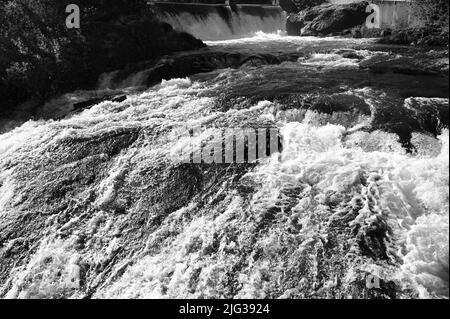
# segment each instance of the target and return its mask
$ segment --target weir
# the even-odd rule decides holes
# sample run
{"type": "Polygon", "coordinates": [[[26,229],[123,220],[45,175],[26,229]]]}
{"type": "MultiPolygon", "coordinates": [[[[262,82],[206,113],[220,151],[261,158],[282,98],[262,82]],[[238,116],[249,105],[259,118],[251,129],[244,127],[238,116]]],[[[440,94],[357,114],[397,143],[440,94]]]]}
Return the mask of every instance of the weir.
{"type": "Polygon", "coordinates": [[[379,6],[380,10],[380,27],[398,28],[411,27],[420,25],[420,21],[413,15],[412,9],[412,5],[411,1],[407,0],[372,0],[371,2],[379,6]]]}
{"type": "Polygon", "coordinates": [[[198,5],[213,6],[254,6],[259,7],[264,6],[262,7],[271,6],[279,6],[279,0],[150,0],[146,2],[149,4],[162,4],[160,3],[169,4],[182,4],[198,6],[198,5]]]}
{"type": "Polygon", "coordinates": [[[255,35],[255,32],[261,31],[267,33],[272,33],[285,29],[286,18],[286,14],[278,4],[278,0],[174,0],[167,1],[163,0],[152,0],[148,2],[160,19],[172,25],[176,30],[186,32],[191,34],[202,40],[210,41],[213,40],[223,40],[255,35]]]}

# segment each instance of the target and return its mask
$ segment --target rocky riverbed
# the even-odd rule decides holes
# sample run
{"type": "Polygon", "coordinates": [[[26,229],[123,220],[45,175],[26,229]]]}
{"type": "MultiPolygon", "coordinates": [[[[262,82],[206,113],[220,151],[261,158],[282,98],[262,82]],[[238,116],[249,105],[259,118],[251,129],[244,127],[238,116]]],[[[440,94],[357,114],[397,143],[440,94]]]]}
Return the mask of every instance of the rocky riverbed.
{"type": "Polygon", "coordinates": [[[126,100],[104,101],[72,114],[74,104],[96,95],[91,91],[74,92],[55,100],[39,111],[48,115],[24,124],[0,136],[0,296],[14,298],[100,298],[104,297],[161,298],[444,298],[448,297],[448,225],[449,219],[448,144],[448,58],[447,52],[378,44],[374,40],[303,37],[259,33],[249,38],[207,42],[208,48],[173,54],[103,75],[102,92],[126,95],[126,100]],[[249,163],[221,164],[180,164],[175,155],[190,141],[178,138],[187,128],[202,127],[201,141],[221,140],[225,128],[277,128],[281,148],[270,157],[249,163]],[[368,287],[366,278],[379,278],[379,287],[368,287]],[[52,117],[49,110],[59,110],[59,118],[52,117]]]}

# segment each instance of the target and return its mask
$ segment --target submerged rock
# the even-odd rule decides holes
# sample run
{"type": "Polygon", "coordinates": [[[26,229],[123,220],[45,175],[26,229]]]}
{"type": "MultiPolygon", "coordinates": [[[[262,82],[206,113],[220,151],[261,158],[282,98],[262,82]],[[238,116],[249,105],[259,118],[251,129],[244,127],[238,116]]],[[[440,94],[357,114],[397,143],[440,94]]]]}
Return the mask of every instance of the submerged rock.
{"type": "Polygon", "coordinates": [[[287,54],[257,54],[218,50],[206,48],[201,50],[183,52],[165,56],[159,59],[134,64],[114,73],[110,80],[110,88],[127,86],[130,82],[136,85],[150,86],[172,78],[182,78],[196,74],[210,72],[219,69],[244,67],[279,64],[286,61],[295,61],[301,55],[297,53],[287,54]],[[138,82],[134,81],[134,77],[138,82]]]}
{"type": "Polygon", "coordinates": [[[360,63],[360,68],[369,70],[375,73],[385,73],[389,72],[412,75],[439,75],[446,77],[448,73],[448,51],[431,51],[423,53],[418,53],[412,56],[401,56],[381,55],[368,58],[360,63]]]}
{"type": "Polygon", "coordinates": [[[89,107],[97,104],[104,101],[121,102],[125,100],[126,100],[127,96],[125,95],[117,94],[119,95],[105,95],[101,97],[87,100],[88,101],[79,102],[74,104],[73,106],[75,111],[81,111],[89,107]]]}
{"type": "Polygon", "coordinates": [[[434,98],[416,97],[414,98],[408,98],[404,100],[403,105],[394,107],[384,106],[380,106],[373,111],[371,126],[370,130],[382,130],[394,133],[398,135],[400,141],[405,148],[410,151],[414,151],[414,147],[411,143],[411,138],[414,133],[425,133],[436,137],[441,134],[443,129],[449,129],[448,119],[449,113],[449,98],[434,98]]]}

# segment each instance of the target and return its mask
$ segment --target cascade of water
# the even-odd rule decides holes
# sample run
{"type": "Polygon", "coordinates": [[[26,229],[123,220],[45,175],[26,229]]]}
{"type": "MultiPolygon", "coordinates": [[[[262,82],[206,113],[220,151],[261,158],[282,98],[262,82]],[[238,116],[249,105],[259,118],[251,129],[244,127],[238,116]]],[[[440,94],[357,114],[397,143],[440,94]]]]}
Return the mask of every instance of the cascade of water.
{"type": "Polygon", "coordinates": [[[187,32],[203,40],[221,40],[253,35],[256,31],[262,31],[268,33],[276,32],[285,29],[286,14],[278,7],[263,7],[241,6],[232,7],[224,6],[197,6],[201,8],[194,10],[190,7],[176,4],[171,5],[165,4],[165,5],[156,7],[157,14],[162,20],[172,25],[175,29],[187,32]]]}

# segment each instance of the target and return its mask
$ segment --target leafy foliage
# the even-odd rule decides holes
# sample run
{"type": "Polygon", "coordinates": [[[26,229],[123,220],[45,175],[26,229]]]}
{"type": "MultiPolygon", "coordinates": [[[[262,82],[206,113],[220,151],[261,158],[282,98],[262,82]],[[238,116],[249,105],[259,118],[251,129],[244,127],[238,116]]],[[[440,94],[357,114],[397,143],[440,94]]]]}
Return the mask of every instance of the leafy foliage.
{"type": "Polygon", "coordinates": [[[302,10],[316,6],[326,2],[326,0],[280,0],[279,2],[281,7],[287,12],[290,13],[297,13],[302,10]]]}
{"type": "Polygon", "coordinates": [[[429,26],[438,27],[443,30],[448,32],[449,26],[449,0],[413,0],[413,5],[414,13],[421,19],[429,26]]]}

